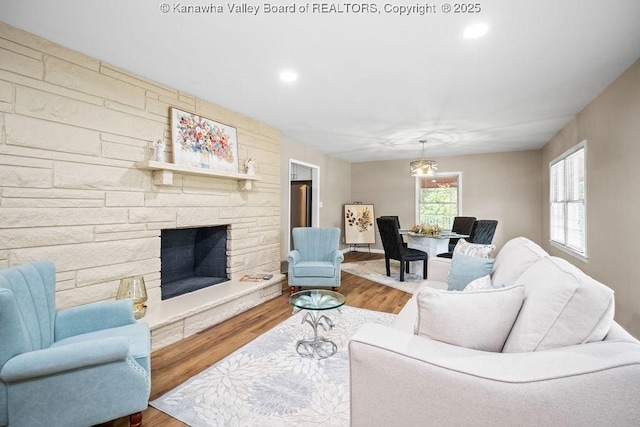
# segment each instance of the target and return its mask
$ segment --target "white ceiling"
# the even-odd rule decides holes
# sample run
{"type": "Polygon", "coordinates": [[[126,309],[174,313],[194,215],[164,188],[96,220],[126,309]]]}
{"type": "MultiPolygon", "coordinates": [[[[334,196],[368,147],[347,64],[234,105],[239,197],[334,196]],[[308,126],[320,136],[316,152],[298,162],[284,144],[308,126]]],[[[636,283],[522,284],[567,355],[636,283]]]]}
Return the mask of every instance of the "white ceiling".
{"type": "MultiPolygon", "coordinates": [[[[436,6],[436,14],[402,16],[384,11],[384,1],[374,1],[380,13],[302,13],[299,8],[305,1],[244,2],[262,7],[257,15],[229,13],[227,0],[168,2],[171,12],[161,13],[162,0],[3,0],[0,4],[0,19],[7,23],[109,63],[281,128],[283,139],[311,146],[322,152],[352,162],[421,157],[420,139],[429,139],[426,149],[428,157],[534,149],[542,146],[640,56],[640,0],[480,0],[481,12],[473,14],[442,13],[442,2],[428,3],[436,6]],[[223,5],[223,13],[179,13],[172,8],[177,5],[223,5]],[[485,37],[468,41],[461,36],[466,26],[485,21],[491,28],[485,37]],[[292,85],[279,82],[278,74],[284,67],[297,70],[300,79],[292,85]],[[296,13],[264,13],[264,4],[297,6],[296,13]]],[[[414,5],[423,3],[407,0],[388,4],[414,5]]],[[[346,3],[331,3],[346,11],[346,3]]]]}

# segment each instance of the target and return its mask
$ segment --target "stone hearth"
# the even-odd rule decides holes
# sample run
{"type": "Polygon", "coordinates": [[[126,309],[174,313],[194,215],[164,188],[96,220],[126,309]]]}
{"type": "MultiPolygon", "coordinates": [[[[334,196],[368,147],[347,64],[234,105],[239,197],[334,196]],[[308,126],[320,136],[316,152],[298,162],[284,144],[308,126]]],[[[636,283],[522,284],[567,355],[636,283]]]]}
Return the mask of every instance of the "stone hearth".
{"type": "Polygon", "coordinates": [[[152,331],[152,350],[166,346],[230,318],[262,303],[281,295],[282,291],[282,282],[287,277],[282,274],[274,274],[273,278],[267,281],[255,282],[242,282],[238,280],[231,280],[223,283],[169,299],[149,304],[146,315],[140,320],[148,323],[152,331]]]}

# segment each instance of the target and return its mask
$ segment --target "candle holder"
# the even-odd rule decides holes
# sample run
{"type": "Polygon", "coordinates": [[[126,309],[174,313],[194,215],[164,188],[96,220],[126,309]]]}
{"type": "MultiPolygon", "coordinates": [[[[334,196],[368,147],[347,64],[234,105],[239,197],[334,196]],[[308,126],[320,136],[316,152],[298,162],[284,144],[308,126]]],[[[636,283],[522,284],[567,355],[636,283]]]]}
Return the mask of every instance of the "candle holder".
{"type": "Polygon", "coordinates": [[[131,277],[121,278],[116,298],[118,300],[128,299],[133,301],[133,313],[135,318],[138,319],[142,318],[146,313],[147,294],[144,279],[142,276],[133,276],[131,277]]]}

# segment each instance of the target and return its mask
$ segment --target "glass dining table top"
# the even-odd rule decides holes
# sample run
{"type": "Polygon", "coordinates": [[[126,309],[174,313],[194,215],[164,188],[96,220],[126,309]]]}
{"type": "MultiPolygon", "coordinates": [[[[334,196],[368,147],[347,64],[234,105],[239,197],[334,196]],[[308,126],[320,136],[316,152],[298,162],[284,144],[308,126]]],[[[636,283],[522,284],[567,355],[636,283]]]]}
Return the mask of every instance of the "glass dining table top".
{"type": "Polygon", "coordinates": [[[409,230],[405,230],[403,229],[399,231],[401,235],[408,235],[414,237],[424,238],[439,239],[462,238],[466,238],[470,235],[461,234],[450,231],[445,230],[440,233],[435,235],[431,235],[412,232],[409,230]]]}
{"type": "Polygon", "coordinates": [[[346,300],[344,295],[334,291],[321,289],[311,289],[297,292],[290,296],[289,300],[291,305],[299,309],[308,310],[328,310],[337,308],[343,306],[346,300]]]}

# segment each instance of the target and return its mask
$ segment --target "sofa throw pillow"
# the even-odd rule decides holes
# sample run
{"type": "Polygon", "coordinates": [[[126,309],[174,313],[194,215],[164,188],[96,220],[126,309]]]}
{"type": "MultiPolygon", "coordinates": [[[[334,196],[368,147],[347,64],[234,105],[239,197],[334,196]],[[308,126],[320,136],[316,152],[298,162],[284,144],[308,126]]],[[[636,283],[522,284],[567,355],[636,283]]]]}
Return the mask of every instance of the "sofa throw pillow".
{"type": "Polygon", "coordinates": [[[492,284],[490,275],[486,275],[476,279],[469,283],[463,290],[466,292],[471,291],[475,291],[483,289],[488,289],[492,288],[492,284]]]}
{"type": "Polygon", "coordinates": [[[524,286],[517,285],[508,288],[463,292],[452,292],[426,288],[419,291],[417,295],[418,313],[415,329],[415,334],[457,346],[484,351],[500,352],[518,315],[524,299],[524,286]]]}
{"type": "Polygon", "coordinates": [[[448,291],[462,291],[468,284],[474,280],[490,274],[495,260],[490,258],[479,258],[454,252],[451,263],[448,280],[448,291]]]}
{"type": "Polygon", "coordinates": [[[495,245],[489,244],[477,244],[468,242],[463,238],[459,239],[459,240],[454,248],[454,253],[459,253],[465,255],[477,257],[482,258],[491,258],[492,254],[495,249],[495,245]]]}
{"type": "Polygon", "coordinates": [[[530,352],[570,346],[604,339],[612,324],[614,315],[614,294],[611,289],[593,279],[565,260],[554,257],[542,258],[526,270],[516,282],[526,287],[526,296],[521,312],[516,321],[504,347],[504,352],[530,352]]]}

